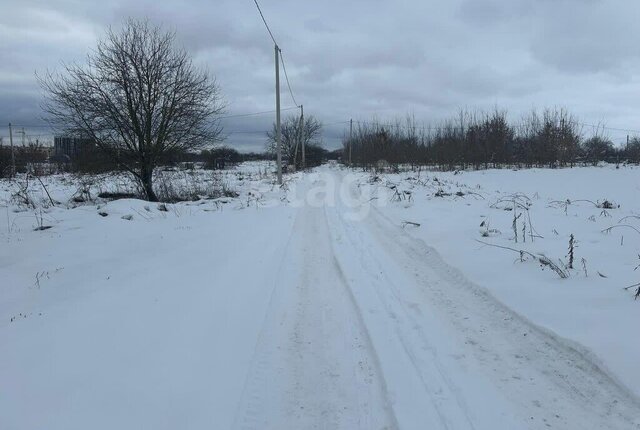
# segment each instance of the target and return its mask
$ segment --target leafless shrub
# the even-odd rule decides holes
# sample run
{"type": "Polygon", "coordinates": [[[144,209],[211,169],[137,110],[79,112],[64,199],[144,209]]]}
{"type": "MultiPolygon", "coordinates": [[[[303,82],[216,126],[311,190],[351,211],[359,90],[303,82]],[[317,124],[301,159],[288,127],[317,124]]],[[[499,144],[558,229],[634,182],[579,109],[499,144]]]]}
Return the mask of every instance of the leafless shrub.
{"type": "Polygon", "coordinates": [[[495,247],[507,250],[518,253],[520,256],[520,260],[523,261],[527,257],[531,258],[538,262],[543,268],[548,267],[557,274],[560,278],[565,279],[569,277],[569,272],[549,258],[543,254],[534,254],[527,251],[503,246],[489,243],[481,241],[476,239],[476,241],[484,245],[495,247]]]}
{"type": "Polygon", "coordinates": [[[599,201],[596,206],[599,208],[604,209],[615,209],[620,207],[620,205],[614,203],[606,199],[601,202],[599,201]]]}
{"type": "Polygon", "coordinates": [[[419,223],[414,222],[410,221],[403,221],[401,225],[402,225],[403,228],[409,225],[416,227],[420,227],[421,224],[419,223]]]}
{"type": "MultiPolygon", "coordinates": [[[[637,300],[640,296],[640,283],[635,283],[637,284],[634,284],[624,288],[624,290],[629,290],[633,288],[637,288],[636,289],[634,296],[634,300],[637,300]]],[[[635,272],[639,267],[640,269],[640,264],[638,264],[634,269],[635,272]]],[[[640,253],[638,256],[639,260],[640,258],[640,253]]]]}
{"type": "Polygon", "coordinates": [[[409,190],[400,190],[397,184],[390,183],[386,186],[392,191],[391,200],[398,202],[402,201],[406,201],[410,202],[413,198],[413,193],[409,190]]]}
{"type": "Polygon", "coordinates": [[[203,199],[215,199],[223,197],[231,198],[235,198],[239,196],[238,192],[234,190],[214,171],[211,177],[205,178],[192,172],[187,174],[180,180],[173,176],[158,172],[156,182],[158,189],[157,195],[159,200],[163,202],[173,203],[183,201],[195,201],[203,199]]]}
{"type": "Polygon", "coordinates": [[[23,175],[25,176],[15,178],[12,183],[14,190],[11,194],[11,200],[16,204],[23,207],[28,208],[35,209],[37,205],[36,204],[31,194],[29,178],[29,174],[23,175]]]}
{"type": "Polygon", "coordinates": [[[640,220],[640,216],[636,215],[630,215],[622,218],[618,221],[618,225],[619,224],[628,219],[635,219],[640,220]]]}
{"type": "MultiPolygon", "coordinates": [[[[522,213],[526,214],[524,221],[528,227],[530,240],[533,242],[535,238],[544,238],[536,230],[533,225],[531,218],[530,209],[533,204],[528,196],[522,193],[515,193],[500,198],[489,206],[491,208],[514,212],[514,217],[512,223],[512,228],[514,232],[515,241],[517,242],[518,235],[517,222],[519,218],[516,214],[518,210],[524,211],[522,213]]],[[[522,230],[526,232],[526,227],[522,230]]]]}
{"type": "Polygon", "coordinates": [[[91,189],[95,183],[95,178],[90,175],[82,175],[78,177],[79,181],[78,186],[71,198],[72,203],[82,203],[95,201],[91,189]]]}
{"type": "Polygon", "coordinates": [[[616,228],[629,228],[635,231],[640,234],[640,230],[637,228],[631,225],[625,224],[617,224],[619,225],[614,225],[600,231],[603,233],[611,233],[612,230],[616,228]]]}
{"type": "Polygon", "coordinates": [[[440,198],[444,197],[451,196],[451,193],[446,192],[441,188],[440,188],[434,193],[434,197],[438,197],[440,198]]]}
{"type": "Polygon", "coordinates": [[[568,267],[569,269],[573,269],[575,246],[575,242],[574,235],[572,234],[570,235],[568,253],[569,260],[568,267]]]}

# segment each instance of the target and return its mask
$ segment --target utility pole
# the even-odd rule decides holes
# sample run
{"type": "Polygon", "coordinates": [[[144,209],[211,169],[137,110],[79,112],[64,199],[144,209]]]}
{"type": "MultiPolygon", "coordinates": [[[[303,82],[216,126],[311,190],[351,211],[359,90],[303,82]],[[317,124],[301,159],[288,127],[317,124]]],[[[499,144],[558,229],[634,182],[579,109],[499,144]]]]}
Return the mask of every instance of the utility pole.
{"type": "Polygon", "coordinates": [[[10,139],[11,157],[12,162],[11,166],[11,175],[12,179],[15,174],[16,169],[15,166],[15,156],[13,142],[12,130],[12,126],[10,122],[9,125],[9,135],[10,139]]]}
{"type": "Polygon", "coordinates": [[[353,126],[353,119],[350,119],[350,124],[349,143],[349,165],[351,168],[352,164],[352,146],[353,142],[352,138],[353,126]]]}
{"type": "Polygon", "coordinates": [[[300,105],[301,112],[300,116],[299,129],[299,134],[301,145],[302,152],[301,154],[302,158],[302,162],[301,162],[303,171],[306,167],[305,148],[305,143],[306,137],[304,133],[304,112],[303,105],[300,105]]]}
{"type": "Polygon", "coordinates": [[[277,168],[277,180],[278,184],[282,184],[282,165],[281,142],[281,131],[280,108],[280,94],[279,71],[279,48],[277,44],[275,44],[275,65],[276,87],[276,134],[277,168]]]}
{"type": "Polygon", "coordinates": [[[24,127],[20,128],[22,129],[16,131],[16,133],[21,135],[21,146],[24,147],[25,147],[26,133],[24,129],[24,127]]]}

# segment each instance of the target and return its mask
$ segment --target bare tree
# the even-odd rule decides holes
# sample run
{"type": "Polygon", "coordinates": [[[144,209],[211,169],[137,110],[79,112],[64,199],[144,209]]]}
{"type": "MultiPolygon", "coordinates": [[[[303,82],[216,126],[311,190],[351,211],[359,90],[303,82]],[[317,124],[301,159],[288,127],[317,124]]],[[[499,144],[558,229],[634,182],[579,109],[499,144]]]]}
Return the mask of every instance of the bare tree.
{"type": "Polygon", "coordinates": [[[65,132],[88,137],[133,175],[149,200],[157,201],[153,186],[153,171],[168,153],[193,149],[220,139],[222,131],[217,119],[224,108],[218,84],[208,73],[195,67],[184,49],[176,47],[174,33],[144,21],[128,20],[119,33],[109,29],[104,39],[98,43],[97,49],[88,55],[86,65],[65,65],[63,74],[48,74],[39,80],[47,96],[42,108],[49,114],[48,120],[65,132]]]}
{"type": "Polygon", "coordinates": [[[635,136],[630,139],[625,148],[625,155],[630,162],[640,163],[640,137],[635,136]]]}
{"type": "MultiPolygon", "coordinates": [[[[300,136],[301,136],[306,146],[321,146],[322,123],[312,115],[304,117],[304,124],[302,127],[302,133],[300,134],[300,121],[298,116],[290,116],[284,119],[281,124],[281,142],[282,158],[287,165],[294,165],[299,166],[301,162],[301,146],[300,136]]],[[[267,132],[267,151],[270,153],[276,153],[276,125],[273,123],[272,130],[267,132]]]]}
{"type": "Polygon", "coordinates": [[[586,161],[591,162],[594,166],[598,164],[598,161],[604,160],[608,160],[615,152],[613,143],[608,138],[603,135],[596,134],[582,143],[582,148],[586,161]]]}

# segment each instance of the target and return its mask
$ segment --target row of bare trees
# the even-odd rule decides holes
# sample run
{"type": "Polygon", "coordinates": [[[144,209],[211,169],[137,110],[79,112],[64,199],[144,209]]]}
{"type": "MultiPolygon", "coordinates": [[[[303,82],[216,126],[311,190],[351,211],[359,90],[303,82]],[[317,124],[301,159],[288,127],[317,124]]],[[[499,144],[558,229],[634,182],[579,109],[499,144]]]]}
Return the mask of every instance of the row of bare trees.
{"type": "Polygon", "coordinates": [[[572,166],[578,162],[596,163],[600,161],[626,160],[640,163],[640,138],[632,138],[626,148],[617,149],[599,128],[588,138],[580,123],[566,109],[547,109],[541,112],[533,111],[516,124],[509,122],[506,111],[496,109],[490,112],[478,112],[460,111],[457,116],[434,127],[419,126],[411,115],[403,121],[382,124],[378,122],[355,122],[352,136],[343,140],[344,153],[343,160],[349,162],[347,154],[351,153],[351,161],[354,165],[367,168],[381,163],[393,165],[403,164],[436,166],[442,169],[473,168],[477,169],[504,166],[535,167],[557,167],[572,166]]]}
{"type": "Polygon", "coordinates": [[[17,173],[22,173],[28,171],[31,166],[41,164],[48,159],[48,154],[45,147],[38,142],[30,140],[26,146],[16,146],[12,149],[7,146],[0,146],[0,177],[10,177],[17,173]]]}

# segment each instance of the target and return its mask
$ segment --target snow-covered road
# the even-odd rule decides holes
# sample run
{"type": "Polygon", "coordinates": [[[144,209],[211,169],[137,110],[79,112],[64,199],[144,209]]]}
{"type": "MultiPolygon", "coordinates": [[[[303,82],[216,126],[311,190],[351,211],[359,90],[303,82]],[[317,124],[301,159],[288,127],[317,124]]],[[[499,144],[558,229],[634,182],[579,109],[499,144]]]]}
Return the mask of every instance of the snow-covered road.
{"type": "Polygon", "coordinates": [[[582,348],[528,322],[442,260],[437,251],[392,221],[345,169],[327,165],[289,183],[288,205],[279,193],[275,206],[217,210],[205,204],[176,206],[167,214],[136,200],[111,201],[99,210],[109,212],[108,217],[97,216],[95,207],[55,208],[48,215],[57,220],[53,229],[42,232],[11,230],[6,237],[8,246],[0,250],[0,271],[5,281],[0,302],[0,429],[18,430],[53,429],[451,429],[640,429],[640,403],[624,386],[581,352],[582,348]],[[124,213],[140,213],[131,222],[119,218],[124,213]]]}
{"type": "Polygon", "coordinates": [[[640,410],[637,399],[569,345],[527,322],[465,279],[463,275],[443,262],[435,251],[390,222],[373,205],[363,212],[357,207],[370,201],[336,169],[325,169],[306,177],[297,193],[302,199],[285,253],[286,264],[281,268],[244,389],[243,400],[236,416],[237,429],[319,428],[480,429],[550,428],[569,429],[640,429],[640,410]]]}
{"type": "Polygon", "coordinates": [[[372,347],[368,332],[344,275],[332,249],[330,228],[324,207],[303,205],[297,212],[293,230],[257,346],[251,370],[247,377],[243,402],[236,420],[237,428],[294,428],[298,429],[315,428],[396,428],[395,422],[375,352],[372,347]]]}

